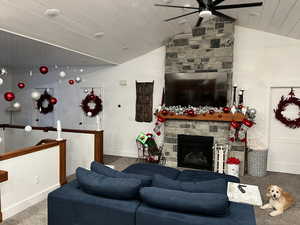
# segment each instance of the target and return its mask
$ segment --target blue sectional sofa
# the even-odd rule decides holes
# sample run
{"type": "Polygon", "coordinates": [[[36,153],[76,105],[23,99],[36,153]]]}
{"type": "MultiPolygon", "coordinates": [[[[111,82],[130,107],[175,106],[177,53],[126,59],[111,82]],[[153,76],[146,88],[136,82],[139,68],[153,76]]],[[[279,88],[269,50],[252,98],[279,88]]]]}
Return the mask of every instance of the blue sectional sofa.
{"type": "MultiPolygon", "coordinates": [[[[197,209],[200,213],[191,213],[179,210],[175,210],[164,207],[156,207],[144,201],[140,198],[132,199],[117,199],[94,195],[83,190],[79,179],[65,185],[49,194],[48,199],[48,225],[256,225],[254,210],[252,206],[238,203],[228,203],[228,211],[223,216],[211,216],[202,214],[201,209],[197,209]]],[[[151,177],[156,177],[156,184],[162,176],[167,181],[162,183],[170,183],[171,187],[176,189],[176,182],[194,182],[222,180],[234,182],[239,182],[239,178],[205,171],[198,171],[188,170],[180,171],[176,169],[152,164],[133,164],[122,172],[130,177],[134,174],[151,177]]],[[[140,194],[142,195],[154,188],[152,187],[146,187],[140,194]]],[[[162,189],[164,194],[173,193],[166,189],[162,189]]],[[[150,202],[155,200],[155,194],[152,199],[150,194],[150,202]]],[[[185,193],[178,191],[174,191],[175,193],[185,193]]],[[[213,202],[208,202],[205,207],[213,202]]]]}

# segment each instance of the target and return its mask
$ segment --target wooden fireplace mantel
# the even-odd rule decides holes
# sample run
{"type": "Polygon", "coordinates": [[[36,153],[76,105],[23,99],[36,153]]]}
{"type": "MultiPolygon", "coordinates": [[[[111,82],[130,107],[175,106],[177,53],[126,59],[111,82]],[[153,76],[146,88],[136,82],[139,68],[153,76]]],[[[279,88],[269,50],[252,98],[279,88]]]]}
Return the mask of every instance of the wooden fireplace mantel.
{"type": "Polygon", "coordinates": [[[206,121],[227,122],[235,121],[240,122],[241,122],[246,118],[244,114],[240,113],[234,113],[236,114],[228,113],[217,113],[201,115],[192,116],[182,115],[174,115],[170,114],[166,115],[161,115],[163,114],[159,113],[157,115],[167,120],[187,120],[206,121]]]}

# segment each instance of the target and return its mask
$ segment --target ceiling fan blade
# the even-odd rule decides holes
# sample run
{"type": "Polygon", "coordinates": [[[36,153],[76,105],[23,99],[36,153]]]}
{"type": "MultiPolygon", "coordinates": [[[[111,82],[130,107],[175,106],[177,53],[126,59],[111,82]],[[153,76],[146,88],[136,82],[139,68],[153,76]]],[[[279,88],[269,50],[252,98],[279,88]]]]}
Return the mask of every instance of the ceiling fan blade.
{"type": "Polygon", "coordinates": [[[192,14],[199,13],[199,10],[192,12],[178,16],[168,19],[165,20],[165,22],[166,22],[177,19],[183,17],[187,16],[192,14]]]}
{"type": "Polygon", "coordinates": [[[263,4],[263,2],[258,2],[254,3],[250,3],[240,4],[229,5],[225,5],[215,6],[214,9],[216,10],[229,9],[240,8],[255,7],[262,6],[263,4]]]}
{"type": "Polygon", "coordinates": [[[194,9],[199,10],[199,8],[193,7],[178,6],[172,5],[166,5],[160,4],[156,4],[153,6],[166,7],[174,8],[189,9],[194,9]]]}
{"type": "Polygon", "coordinates": [[[212,14],[216,16],[222,17],[229,20],[235,21],[236,19],[232,17],[229,16],[217,11],[212,11],[212,14]]]}
{"type": "Polygon", "coordinates": [[[220,4],[226,0],[216,0],[214,1],[213,2],[214,7],[215,6],[220,4]]]}
{"type": "Polygon", "coordinates": [[[202,16],[201,18],[200,16],[196,24],[196,27],[199,27],[201,24],[203,20],[202,16]]]}
{"type": "Polygon", "coordinates": [[[202,1],[204,0],[197,0],[198,4],[199,4],[200,8],[206,8],[206,6],[204,2],[202,1]]]}

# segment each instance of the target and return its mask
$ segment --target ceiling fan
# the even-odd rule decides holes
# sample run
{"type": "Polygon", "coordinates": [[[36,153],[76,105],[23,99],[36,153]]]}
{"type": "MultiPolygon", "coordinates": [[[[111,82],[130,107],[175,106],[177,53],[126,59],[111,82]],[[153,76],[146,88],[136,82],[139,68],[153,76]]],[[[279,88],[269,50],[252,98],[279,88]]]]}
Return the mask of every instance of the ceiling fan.
{"type": "Polygon", "coordinates": [[[257,2],[240,4],[222,5],[218,5],[220,4],[226,0],[196,0],[198,3],[199,7],[182,6],[174,5],[155,4],[155,6],[163,7],[178,8],[192,10],[197,10],[182,15],[171,18],[164,20],[167,22],[173,20],[190,15],[194,14],[199,13],[199,18],[196,24],[196,27],[200,26],[204,18],[207,18],[213,15],[234,21],[235,19],[216,10],[232,9],[239,8],[257,7],[263,5],[263,2],[257,2]]]}

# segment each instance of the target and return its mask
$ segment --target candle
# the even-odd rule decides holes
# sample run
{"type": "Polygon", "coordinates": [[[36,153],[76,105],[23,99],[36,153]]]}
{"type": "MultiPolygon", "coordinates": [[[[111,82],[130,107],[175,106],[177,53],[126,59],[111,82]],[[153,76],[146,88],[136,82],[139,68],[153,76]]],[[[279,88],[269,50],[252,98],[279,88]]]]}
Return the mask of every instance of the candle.
{"type": "Polygon", "coordinates": [[[55,140],[59,141],[62,140],[61,135],[62,128],[61,125],[61,121],[59,120],[57,120],[57,139],[55,140]]]}
{"type": "Polygon", "coordinates": [[[244,102],[243,96],[244,98],[244,91],[246,90],[242,89],[241,89],[239,93],[239,105],[243,105],[243,100],[244,102]]]}
{"type": "Polygon", "coordinates": [[[236,93],[237,87],[236,83],[233,87],[233,105],[236,105],[236,93]]]}
{"type": "Polygon", "coordinates": [[[98,114],[96,117],[97,131],[100,131],[100,118],[98,114]]]}

